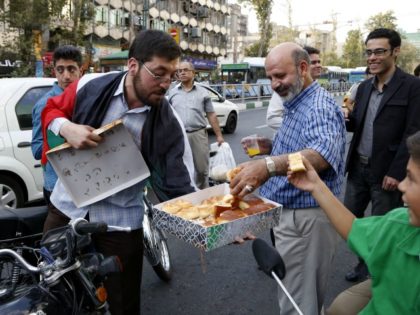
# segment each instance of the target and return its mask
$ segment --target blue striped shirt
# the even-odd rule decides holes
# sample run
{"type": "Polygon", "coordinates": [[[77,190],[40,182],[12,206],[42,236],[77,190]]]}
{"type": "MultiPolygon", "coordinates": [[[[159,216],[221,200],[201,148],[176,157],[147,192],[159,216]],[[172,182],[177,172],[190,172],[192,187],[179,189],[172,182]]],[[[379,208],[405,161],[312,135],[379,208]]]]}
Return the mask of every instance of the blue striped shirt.
{"type": "MultiPolygon", "coordinates": [[[[276,133],[273,143],[272,156],[277,156],[307,149],[311,149],[317,152],[332,166],[319,174],[322,179],[337,197],[340,193],[344,175],[345,131],[344,117],[339,107],[331,95],[316,82],[314,82],[289,102],[284,103],[284,109],[283,123],[276,133]]],[[[269,179],[260,189],[261,195],[267,198],[282,204],[286,208],[292,209],[318,207],[317,203],[310,193],[302,191],[289,184],[286,176],[276,176],[269,179]]]]}

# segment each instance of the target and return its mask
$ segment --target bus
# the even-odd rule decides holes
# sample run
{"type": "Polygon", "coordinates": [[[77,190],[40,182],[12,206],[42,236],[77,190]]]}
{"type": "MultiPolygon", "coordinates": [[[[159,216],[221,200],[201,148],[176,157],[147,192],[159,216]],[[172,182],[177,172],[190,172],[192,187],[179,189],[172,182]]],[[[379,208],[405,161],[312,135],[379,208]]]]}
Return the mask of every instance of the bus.
{"type": "Polygon", "coordinates": [[[337,66],[324,66],[322,70],[321,75],[318,81],[320,84],[335,83],[348,82],[349,80],[349,72],[342,68],[337,66]]]}
{"type": "Polygon", "coordinates": [[[221,79],[225,82],[231,84],[252,83],[256,83],[260,79],[267,79],[264,66],[265,58],[257,57],[249,57],[244,59],[244,61],[240,63],[228,64],[221,64],[221,79]]]}
{"type": "Polygon", "coordinates": [[[348,81],[351,83],[357,83],[362,81],[366,79],[366,67],[358,67],[354,69],[350,69],[349,73],[349,77],[348,81]]]}

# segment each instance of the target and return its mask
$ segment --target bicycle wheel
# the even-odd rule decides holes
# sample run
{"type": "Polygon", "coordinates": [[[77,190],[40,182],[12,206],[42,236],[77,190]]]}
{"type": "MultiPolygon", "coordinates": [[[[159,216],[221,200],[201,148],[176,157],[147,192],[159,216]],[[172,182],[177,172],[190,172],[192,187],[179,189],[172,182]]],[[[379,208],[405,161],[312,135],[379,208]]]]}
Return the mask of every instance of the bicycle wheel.
{"type": "Polygon", "coordinates": [[[169,250],[167,244],[166,239],[161,230],[156,227],[153,231],[155,238],[157,246],[155,250],[156,257],[159,257],[159,261],[156,265],[152,266],[153,269],[157,275],[160,279],[166,282],[170,281],[172,277],[172,270],[169,250]]]}

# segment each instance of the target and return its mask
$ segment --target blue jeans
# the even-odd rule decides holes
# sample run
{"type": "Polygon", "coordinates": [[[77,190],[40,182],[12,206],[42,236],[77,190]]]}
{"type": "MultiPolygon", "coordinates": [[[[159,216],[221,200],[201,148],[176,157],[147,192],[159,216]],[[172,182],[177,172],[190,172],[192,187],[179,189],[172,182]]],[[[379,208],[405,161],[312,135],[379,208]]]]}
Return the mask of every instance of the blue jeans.
{"type": "Polygon", "coordinates": [[[360,161],[355,161],[350,168],[347,180],[347,184],[345,193],[344,202],[345,206],[358,218],[364,217],[364,213],[369,203],[372,202],[372,215],[383,215],[395,208],[402,206],[401,192],[399,190],[393,191],[387,191],[382,189],[382,181],[378,183],[373,176],[370,166],[360,163],[360,161]]]}

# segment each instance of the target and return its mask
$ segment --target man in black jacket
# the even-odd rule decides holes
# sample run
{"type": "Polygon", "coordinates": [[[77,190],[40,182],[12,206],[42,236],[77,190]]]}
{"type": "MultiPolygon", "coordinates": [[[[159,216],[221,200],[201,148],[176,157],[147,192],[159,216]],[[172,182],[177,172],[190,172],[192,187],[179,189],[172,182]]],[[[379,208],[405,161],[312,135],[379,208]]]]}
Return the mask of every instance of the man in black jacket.
{"type": "MultiPolygon", "coordinates": [[[[393,30],[381,28],[371,32],[365,41],[366,47],[365,53],[369,69],[374,77],[361,83],[357,92],[354,111],[349,114],[347,124],[347,130],[354,133],[349,149],[346,166],[348,177],[344,203],[357,217],[363,217],[366,207],[372,202],[372,215],[382,215],[402,204],[401,195],[397,188],[398,184],[405,177],[405,169],[409,156],[406,145],[406,138],[420,129],[420,80],[396,67],[396,59],[400,52],[401,39],[399,34],[393,30]]],[[[367,277],[367,270],[363,262],[359,262],[354,271],[349,272],[346,276],[347,281],[356,281],[367,277]]]]}

